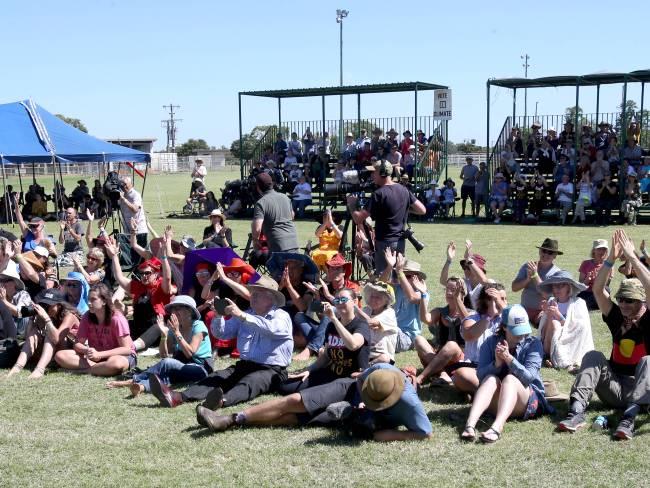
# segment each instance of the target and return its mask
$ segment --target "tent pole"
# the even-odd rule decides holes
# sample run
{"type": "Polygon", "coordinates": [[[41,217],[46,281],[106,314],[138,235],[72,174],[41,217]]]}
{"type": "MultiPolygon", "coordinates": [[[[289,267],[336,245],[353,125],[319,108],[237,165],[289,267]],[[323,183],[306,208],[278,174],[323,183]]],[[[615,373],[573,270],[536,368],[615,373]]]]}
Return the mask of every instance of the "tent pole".
{"type": "Polygon", "coordinates": [[[24,199],[23,201],[24,195],[23,184],[21,174],[20,162],[19,164],[18,162],[17,167],[18,175],[19,179],[20,191],[20,195],[19,202],[23,202],[21,203],[24,204],[24,199]]]}
{"type": "Polygon", "coordinates": [[[145,171],[144,176],[142,188],[141,193],[141,197],[143,197],[146,183],[147,176],[149,167],[149,163],[146,163],[145,171]]]}
{"type": "MultiPolygon", "coordinates": [[[[0,164],[2,168],[3,190],[5,203],[4,208],[5,206],[5,219],[6,223],[9,223],[9,213],[10,204],[6,189],[5,167],[2,153],[0,156],[0,164]]],[[[13,227],[13,222],[12,225],[13,227]]]]}

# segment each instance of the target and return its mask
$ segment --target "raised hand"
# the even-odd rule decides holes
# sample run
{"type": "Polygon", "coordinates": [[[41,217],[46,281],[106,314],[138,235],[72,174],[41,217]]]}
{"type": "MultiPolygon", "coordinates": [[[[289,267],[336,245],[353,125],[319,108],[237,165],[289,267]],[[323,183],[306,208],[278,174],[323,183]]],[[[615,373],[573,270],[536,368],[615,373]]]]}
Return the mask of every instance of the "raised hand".
{"type": "Polygon", "coordinates": [[[402,271],[405,265],[406,261],[406,259],[404,255],[400,253],[396,253],[396,261],[395,268],[397,272],[402,271]]]}
{"type": "Polygon", "coordinates": [[[163,315],[157,315],[156,325],[160,331],[162,336],[166,336],[167,335],[169,331],[169,327],[166,326],[163,315]]]}
{"type": "Polygon", "coordinates": [[[334,319],[335,315],[335,307],[330,304],[331,303],[324,302],[323,305],[323,314],[330,319],[334,319]]]}
{"type": "Polygon", "coordinates": [[[452,241],[448,244],[447,249],[447,259],[449,260],[453,260],[456,254],[456,247],[455,243],[452,241]]]}
{"type": "Polygon", "coordinates": [[[530,278],[538,272],[538,262],[536,261],[528,261],[526,267],[527,265],[527,274],[528,278],[530,278]]]}
{"type": "Polygon", "coordinates": [[[624,230],[620,229],[616,231],[619,242],[621,250],[624,256],[628,259],[632,258],[635,254],[635,250],[633,242],[627,235],[624,230]]]}
{"type": "Polygon", "coordinates": [[[384,249],[384,254],[385,260],[388,266],[392,268],[394,268],[396,264],[396,251],[388,247],[384,249]]]}
{"type": "Polygon", "coordinates": [[[471,257],[472,253],[472,241],[468,239],[466,239],[465,242],[466,249],[465,250],[464,257],[465,259],[469,259],[471,257]]]}
{"type": "Polygon", "coordinates": [[[118,255],[118,247],[114,238],[109,236],[106,241],[104,247],[109,258],[112,258],[118,255]]]}
{"type": "Polygon", "coordinates": [[[176,314],[172,312],[170,316],[168,321],[170,329],[175,333],[173,334],[178,334],[180,329],[180,323],[176,314]]]}
{"type": "Polygon", "coordinates": [[[95,216],[91,211],[89,208],[86,208],[85,214],[86,214],[87,219],[89,222],[93,222],[95,218],[95,216]]]}
{"type": "Polygon", "coordinates": [[[165,239],[170,241],[173,239],[174,235],[173,229],[171,225],[168,225],[165,227],[164,234],[165,239]]]}

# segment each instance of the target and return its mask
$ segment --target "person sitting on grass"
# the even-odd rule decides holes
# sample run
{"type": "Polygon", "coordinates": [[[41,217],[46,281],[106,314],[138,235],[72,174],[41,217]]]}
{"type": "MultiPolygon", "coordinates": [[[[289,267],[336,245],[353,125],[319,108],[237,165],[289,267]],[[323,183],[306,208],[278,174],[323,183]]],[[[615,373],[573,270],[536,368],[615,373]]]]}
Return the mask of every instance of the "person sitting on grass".
{"type": "Polygon", "coordinates": [[[366,305],[362,309],[357,307],[357,314],[368,322],[371,332],[371,343],[370,360],[371,364],[382,363],[394,363],[398,328],[395,312],[392,307],[395,302],[393,287],[385,282],[379,281],[373,283],[369,281],[364,287],[362,293],[363,301],[366,305]]]}
{"type": "Polygon", "coordinates": [[[287,378],[286,368],[290,364],[293,345],[291,317],[281,308],[284,304],[284,295],[278,291],[277,283],[269,276],[262,276],[254,285],[246,285],[251,294],[250,308],[244,312],[232,301],[227,299],[229,304],[224,310],[227,321],[223,316],[217,315],[214,320],[219,324],[212,324],[212,328],[218,330],[220,338],[226,339],[237,338],[237,343],[240,353],[240,359],[233,365],[223,370],[215,371],[202,380],[194,384],[181,393],[171,389],[154,374],[149,376],[151,391],[163,407],[173,408],[185,402],[204,400],[203,406],[211,410],[230,406],[251,400],[262,394],[267,393],[287,378]]]}
{"type": "Polygon", "coordinates": [[[135,367],[136,363],[136,351],[129,332],[129,324],[123,314],[114,308],[111,290],[105,285],[100,283],[91,288],[89,296],[89,311],[84,314],[80,322],[75,345],[72,350],[61,350],[56,353],[55,360],[60,367],[78,373],[90,374],[96,376],[115,376],[135,367]]]}
{"type": "Polygon", "coordinates": [[[349,402],[343,410],[350,414],[354,405],[359,418],[364,418],[364,436],[382,442],[431,439],[432,427],[415,389],[400,370],[389,364],[377,364],[366,370],[356,379],[340,379],[330,383],[306,389],[279,399],[273,399],[230,415],[218,415],[202,407],[198,408],[197,419],[199,423],[214,432],[224,431],[237,426],[285,426],[304,425],[313,420],[319,421],[324,415],[324,421],[331,421],[345,414],[327,408],[341,406],[341,402],[349,402]],[[406,431],[397,429],[401,426],[406,426],[406,431]]]}
{"type": "Polygon", "coordinates": [[[494,420],[489,429],[480,434],[481,442],[494,443],[500,439],[506,421],[510,418],[530,419],[546,413],[553,413],[553,409],[545,398],[544,388],[540,374],[543,354],[543,346],[539,339],[531,335],[532,329],[525,309],[519,305],[514,305],[503,310],[500,331],[486,340],[481,347],[477,375],[480,381],[480,385],[474,397],[466,425],[461,435],[461,440],[472,441],[476,440],[476,425],[481,416],[486,410],[495,415],[494,420]]]}
{"type": "Polygon", "coordinates": [[[316,230],[315,234],[319,241],[319,247],[311,253],[311,258],[322,271],[326,266],[326,262],[338,254],[341,241],[343,234],[342,230],[337,226],[333,219],[331,210],[326,208],[322,218],[322,224],[316,230]]]}
{"type": "Polygon", "coordinates": [[[528,261],[522,265],[511,285],[512,291],[515,292],[522,291],[521,298],[521,305],[525,308],[534,327],[538,326],[541,314],[543,296],[539,291],[537,287],[546,277],[556,273],[560,270],[554,263],[556,256],[564,254],[559,249],[557,240],[546,238],[538,248],[538,255],[539,259],[536,261],[528,261]]]}
{"type": "Polygon", "coordinates": [[[636,256],[633,244],[623,230],[616,230],[612,238],[611,248],[611,260],[606,261],[597,276],[592,288],[604,321],[611,332],[613,345],[609,361],[601,351],[590,351],[584,356],[571,391],[568,416],[558,424],[558,430],[574,432],[586,424],[586,411],[594,391],[606,406],[625,410],[613,435],[618,439],[625,440],[633,437],[636,417],[642,408],[650,404],[650,317],[646,303],[650,288],[650,273],[636,256]],[[638,278],[624,279],[615,296],[617,303],[612,301],[605,285],[610,275],[610,270],[621,255],[631,264],[638,278]]]}
{"type": "Polygon", "coordinates": [[[279,388],[279,392],[285,395],[298,392],[311,387],[331,382],[341,378],[355,377],[369,366],[370,338],[370,330],[366,321],[359,317],[355,316],[355,304],[357,297],[354,290],[345,288],[338,291],[334,300],[334,304],[324,303],[324,314],[329,320],[325,334],[324,345],[315,361],[303,371],[289,374],[287,379],[279,388]]]}
{"type": "Polygon", "coordinates": [[[23,307],[29,308],[32,304],[32,298],[25,289],[25,285],[19,276],[15,266],[14,267],[13,262],[11,266],[7,266],[4,270],[0,272],[0,304],[5,306],[13,318],[18,336],[23,338],[30,318],[22,316],[23,307]]]}
{"type": "Polygon", "coordinates": [[[427,324],[439,348],[435,352],[430,343],[421,334],[415,338],[415,348],[424,369],[415,379],[420,386],[431,375],[441,374],[446,385],[452,382],[447,373],[443,373],[445,366],[455,363],[463,359],[461,347],[465,344],[459,332],[461,324],[472,312],[465,307],[463,301],[466,294],[464,280],[456,277],[450,277],[445,288],[445,300],[447,304],[445,307],[435,307],[430,313],[427,309],[427,300],[420,301],[419,306],[420,317],[423,323],[427,324]]]}
{"type": "Polygon", "coordinates": [[[73,256],[72,261],[74,265],[74,270],[82,275],[86,281],[91,286],[98,283],[103,282],[106,274],[104,270],[104,266],[105,256],[103,250],[99,247],[93,247],[88,250],[86,257],[86,265],[83,266],[78,256],[73,256]]]}
{"type": "Polygon", "coordinates": [[[589,313],[585,301],[578,296],[579,292],[584,291],[585,285],[574,280],[569,272],[562,270],[548,277],[537,288],[548,297],[543,303],[543,310],[540,322],[540,338],[543,342],[546,365],[560,369],[569,369],[570,372],[580,364],[585,354],[594,349],[589,313]]]}
{"type": "Polygon", "coordinates": [[[15,208],[16,220],[21,231],[22,249],[23,252],[32,251],[41,246],[47,249],[48,253],[53,256],[57,256],[55,245],[52,241],[47,238],[45,231],[45,223],[43,219],[39,217],[34,217],[26,224],[18,207],[18,195],[16,192],[15,197],[15,208]]]}
{"type": "Polygon", "coordinates": [[[80,315],[76,308],[65,301],[65,294],[60,290],[53,289],[44,291],[35,298],[33,306],[35,316],[31,319],[26,331],[24,344],[15,364],[6,376],[11,376],[18,373],[31,361],[36,361],[36,365],[28,378],[33,379],[42,378],[56,351],[64,349],[71,349],[75,342],[80,320],[80,315]]]}
{"type": "Polygon", "coordinates": [[[149,380],[150,375],[156,374],[161,381],[168,385],[178,383],[193,382],[201,380],[214,370],[208,330],[202,320],[199,312],[193,299],[186,295],[180,295],[173,298],[171,302],[164,309],[169,312],[169,319],[165,322],[164,317],[158,316],[157,323],[161,336],[159,350],[161,361],[143,371],[134,375],[132,380],[118,381],[111,381],[106,384],[107,388],[128,387],[134,397],[143,392],[151,392],[149,380]]]}
{"type": "Polygon", "coordinates": [[[73,271],[70,271],[65,279],[61,280],[62,289],[65,293],[67,302],[76,307],[80,314],[83,314],[87,312],[89,308],[89,293],[90,287],[81,273],[73,271]]]}
{"type": "MultiPolygon", "coordinates": [[[[598,239],[593,241],[591,253],[591,259],[583,261],[579,268],[579,280],[586,288],[577,295],[586,302],[588,310],[597,310],[598,308],[592,289],[592,287],[597,275],[608,256],[609,251],[608,242],[604,239],[598,239]]],[[[608,286],[611,280],[612,272],[610,268],[610,278],[607,283],[608,286]]]]}

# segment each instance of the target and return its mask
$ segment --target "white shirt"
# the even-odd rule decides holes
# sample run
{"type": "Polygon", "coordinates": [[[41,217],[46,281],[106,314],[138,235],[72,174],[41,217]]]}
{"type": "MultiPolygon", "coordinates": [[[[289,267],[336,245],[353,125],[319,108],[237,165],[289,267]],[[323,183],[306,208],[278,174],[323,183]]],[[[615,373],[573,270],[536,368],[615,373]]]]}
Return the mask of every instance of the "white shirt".
{"type": "Polygon", "coordinates": [[[293,194],[294,200],[311,200],[311,185],[306,182],[304,183],[299,183],[294,189],[293,194]]]}
{"type": "Polygon", "coordinates": [[[573,184],[569,182],[565,184],[561,183],[556,187],[556,191],[557,201],[559,202],[572,203],[573,199],[572,197],[574,189],[573,184]]]}
{"type": "Polygon", "coordinates": [[[137,234],[148,233],[141,195],[133,187],[128,192],[124,193],[124,198],[132,205],[139,207],[138,211],[134,212],[120,199],[120,208],[122,215],[122,225],[126,234],[130,234],[131,230],[131,218],[135,218],[137,225],[136,232],[137,234]]]}
{"type": "Polygon", "coordinates": [[[205,166],[202,164],[196,166],[193,171],[193,181],[199,181],[204,184],[204,179],[207,174],[207,170],[205,166]]]}

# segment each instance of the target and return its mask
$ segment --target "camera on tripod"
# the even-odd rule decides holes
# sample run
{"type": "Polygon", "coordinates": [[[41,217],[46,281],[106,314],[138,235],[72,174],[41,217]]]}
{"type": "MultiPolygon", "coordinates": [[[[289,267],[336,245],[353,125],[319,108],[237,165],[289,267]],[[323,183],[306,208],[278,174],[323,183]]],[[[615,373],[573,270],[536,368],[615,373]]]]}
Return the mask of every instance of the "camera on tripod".
{"type": "Polygon", "coordinates": [[[112,210],[118,208],[119,204],[120,196],[120,192],[124,191],[124,186],[120,178],[118,173],[114,171],[110,171],[107,175],[106,179],[103,186],[103,192],[109,202],[110,202],[112,210]]]}
{"type": "Polygon", "coordinates": [[[324,188],[324,193],[327,198],[344,198],[347,194],[356,193],[372,192],[377,188],[370,178],[371,172],[367,170],[359,170],[353,169],[342,172],[342,181],[334,183],[326,184],[324,188]]]}

